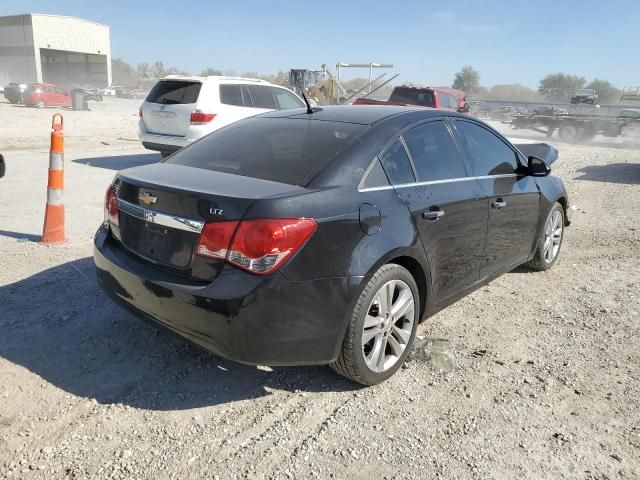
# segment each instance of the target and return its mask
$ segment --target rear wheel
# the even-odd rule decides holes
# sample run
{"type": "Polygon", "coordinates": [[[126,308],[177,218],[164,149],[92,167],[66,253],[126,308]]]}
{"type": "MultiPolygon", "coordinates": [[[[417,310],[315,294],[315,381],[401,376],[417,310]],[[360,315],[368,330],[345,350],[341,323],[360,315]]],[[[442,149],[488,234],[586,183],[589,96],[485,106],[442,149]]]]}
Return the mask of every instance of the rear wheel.
{"type": "Polygon", "coordinates": [[[561,246],[563,238],[565,221],[563,208],[561,204],[556,202],[554,206],[551,210],[545,223],[544,229],[538,243],[533,259],[524,265],[536,271],[544,271],[553,267],[559,256],[561,246]]]}
{"type": "Polygon", "coordinates": [[[412,346],[419,319],[420,302],[416,283],[409,271],[397,264],[387,264],[380,268],[368,283],[358,299],[352,314],[338,359],[330,366],[342,375],[364,385],[372,385],[382,382],[394,374],[402,365],[412,346]]]}

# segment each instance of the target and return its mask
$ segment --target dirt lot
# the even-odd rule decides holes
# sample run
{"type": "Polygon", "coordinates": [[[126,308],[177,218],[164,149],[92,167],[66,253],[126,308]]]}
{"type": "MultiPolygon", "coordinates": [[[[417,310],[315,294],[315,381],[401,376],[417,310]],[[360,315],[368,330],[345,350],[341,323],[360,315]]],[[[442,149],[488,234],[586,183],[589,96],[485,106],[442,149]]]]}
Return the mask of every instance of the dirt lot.
{"type": "Polygon", "coordinates": [[[145,153],[136,143],[117,138],[135,138],[136,101],[114,102],[102,111],[65,113],[67,141],[65,197],[69,243],[58,247],[44,247],[34,242],[41,230],[46,186],[48,124],[53,110],[40,111],[0,104],[0,151],[6,147],[8,171],[0,186],[0,478],[251,478],[423,479],[428,478],[559,478],[604,479],[640,477],[640,254],[640,150],[602,141],[595,146],[557,145],[561,156],[553,171],[564,179],[578,209],[567,233],[558,265],[547,273],[531,273],[518,268],[430,319],[418,332],[431,338],[434,352],[428,360],[415,360],[384,385],[362,389],[323,367],[258,369],[219,359],[134,319],[112,304],[95,286],[91,238],[102,218],[103,194],[116,169],[159,160],[159,155],[145,153]]]}

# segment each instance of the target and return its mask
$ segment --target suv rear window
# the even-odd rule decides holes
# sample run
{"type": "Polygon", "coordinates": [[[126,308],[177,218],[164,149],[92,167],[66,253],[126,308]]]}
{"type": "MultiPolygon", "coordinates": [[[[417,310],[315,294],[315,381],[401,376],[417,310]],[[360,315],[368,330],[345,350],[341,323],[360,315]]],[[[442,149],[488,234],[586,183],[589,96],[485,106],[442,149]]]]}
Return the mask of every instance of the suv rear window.
{"type": "Polygon", "coordinates": [[[214,132],[168,158],[166,163],[182,165],[290,184],[306,186],[321,170],[361,132],[368,126],[364,125],[314,120],[262,118],[250,118],[236,123],[214,132]]]}
{"type": "Polygon", "coordinates": [[[159,104],[192,104],[197,102],[197,101],[202,84],[200,82],[180,81],[162,80],[157,83],[148,94],[146,101],[159,104]]]}
{"type": "Polygon", "coordinates": [[[428,107],[435,107],[435,100],[433,90],[418,89],[414,88],[396,87],[393,91],[389,99],[390,102],[403,103],[428,107]]]}

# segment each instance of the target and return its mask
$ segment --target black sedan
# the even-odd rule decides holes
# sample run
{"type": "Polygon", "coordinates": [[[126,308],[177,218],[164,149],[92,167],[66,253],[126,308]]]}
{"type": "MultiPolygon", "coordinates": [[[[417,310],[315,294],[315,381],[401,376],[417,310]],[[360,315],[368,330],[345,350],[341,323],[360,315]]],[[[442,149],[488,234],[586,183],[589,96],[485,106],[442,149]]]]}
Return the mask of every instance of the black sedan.
{"type": "Polygon", "coordinates": [[[430,109],[384,106],[336,106],[313,110],[297,109],[269,113],[243,120],[213,133],[159,163],[120,171],[106,193],[105,221],[95,236],[95,260],[99,285],[121,306],[215,353],[243,363],[263,365],[329,364],[338,372],[367,386],[385,380],[401,366],[411,347],[419,322],[502,274],[523,263],[536,270],[548,270],[557,261],[570,209],[568,195],[560,179],[549,175],[556,151],[541,145],[529,158],[492,128],[468,116],[430,109]]]}

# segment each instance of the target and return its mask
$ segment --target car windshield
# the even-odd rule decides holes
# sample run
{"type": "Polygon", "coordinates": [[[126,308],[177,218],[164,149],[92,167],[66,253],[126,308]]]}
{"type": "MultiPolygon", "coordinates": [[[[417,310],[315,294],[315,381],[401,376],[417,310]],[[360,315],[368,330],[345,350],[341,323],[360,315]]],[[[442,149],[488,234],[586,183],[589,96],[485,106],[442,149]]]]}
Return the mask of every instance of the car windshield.
{"type": "Polygon", "coordinates": [[[214,132],[168,158],[167,163],[182,165],[290,184],[306,186],[321,170],[361,132],[365,129],[367,125],[302,119],[255,118],[242,121],[214,132]]]}
{"type": "Polygon", "coordinates": [[[576,91],[576,94],[593,94],[593,91],[588,89],[580,89],[576,91]]]}

